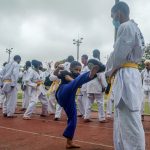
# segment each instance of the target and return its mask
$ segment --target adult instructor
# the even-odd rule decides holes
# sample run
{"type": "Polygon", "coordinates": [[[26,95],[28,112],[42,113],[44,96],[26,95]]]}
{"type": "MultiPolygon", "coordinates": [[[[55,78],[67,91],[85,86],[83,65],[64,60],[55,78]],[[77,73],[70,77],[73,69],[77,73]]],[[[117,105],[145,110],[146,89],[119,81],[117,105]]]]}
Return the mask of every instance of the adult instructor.
{"type": "Polygon", "coordinates": [[[140,62],[144,52],[144,40],[141,32],[136,23],[132,20],[130,20],[129,16],[130,12],[129,8],[127,4],[123,2],[119,2],[113,6],[111,10],[111,16],[113,20],[114,25],[117,30],[116,40],[114,44],[114,49],[107,63],[106,68],[107,68],[106,73],[107,76],[112,77],[115,73],[115,79],[113,87],[114,93],[115,106],[114,121],[114,142],[115,150],[145,150],[145,137],[143,127],[141,120],[141,115],[140,111],[142,102],[142,84],[139,70],[138,69],[138,63],[140,62]]]}

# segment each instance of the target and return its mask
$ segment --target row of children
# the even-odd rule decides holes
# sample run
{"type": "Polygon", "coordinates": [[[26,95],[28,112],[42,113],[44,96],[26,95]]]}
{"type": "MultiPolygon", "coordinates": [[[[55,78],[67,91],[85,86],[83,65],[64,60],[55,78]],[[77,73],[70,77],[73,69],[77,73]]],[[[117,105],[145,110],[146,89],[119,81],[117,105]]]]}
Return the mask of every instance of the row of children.
{"type": "Polygon", "coordinates": [[[71,125],[71,132],[70,129],[66,129],[66,134],[64,131],[64,136],[67,137],[68,143],[68,147],[73,147],[76,145],[72,145],[72,140],[76,124],[76,106],[75,102],[76,92],[79,87],[81,89],[83,83],[84,85],[83,88],[85,90],[80,90],[77,95],[79,103],[81,115],[85,116],[85,122],[89,121],[91,105],[96,97],[99,103],[99,111],[100,113],[99,118],[100,122],[104,122],[105,118],[103,106],[103,95],[104,89],[107,85],[104,75],[100,73],[96,75],[97,72],[104,72],[105,68],[99,61],[100,54],[99,50],[94,50],[93,53],[94,58],[88,61],[88,56],[83,54],[82,58],[82,62],[84,65],[83,70],[79,79],[78,78],[82,68],[82,66],[79,62],[75,61],[73,57],[69,56],[67,60],[64,64],[59,63],[55,63],[55,68],[53,71],[49,63],[49,68],[45,71],[43,71],[42,63],[37,60],[27,61],[25,65],[25,69],[23,73],[19,73],[19,64],[21,60],[21,57],[17,55],[14,58],[11,62],[5,65],[1,72],[1,95],[5,98],[3,102],[3,116],[8,118],[12,118],[17,117],[14,115],[17,101],[17,82],[20,76],[22,79],[22,83],[21,88],[24,92],[22,107],[21,111],[25,111],[23,118],[27,120],[31,119],[31,116],[35,109],[35,107],[39,99],[42,105],[42,110],[41,117],[46,117],[48,114],[48,109],[52,113],[55,113],[55,121],[60,118],[62,107],[63,107],[66,113],[68,118],[68,122],[71,121],[72,122],[67,124],[71,125]],[[47,75],[52,82],[49,90],[50,94],[49,101],[48,99],[44,84],[47,75]],[[85,83],[89,81],[91,82],[89,89],[89,93],[87,94],[88,85],[84,84],[85,83]],[[90,89],[97,84],[96,91],[90,89]],[[59,92],[62,93],[63,91],[68,92],[65,94],[58,94],[59,92]],[[56,110],[56,114],[55,111],[55,106],[56,100],[57,98],[56,110]],[[103,80],[105,81],[105,85],[102,84],[103,80]],[[96,80],[94,84],[92,79],[96,80]],[[82,92],[86,92],[85,93],[83,97],[82,92]],[[87,103],[88,107],[84,104],[87,103]],[[59,88],[62,87],[62,90],[59,88]],[[69,91],[72,89],[70,93],[69,91]],[[73,125],[74,129],[72,129],[73,125]],[[87,116],[86,114],[87,109],[87,116]],[[70,97],[67,96],[70,95],[70,97]]]}

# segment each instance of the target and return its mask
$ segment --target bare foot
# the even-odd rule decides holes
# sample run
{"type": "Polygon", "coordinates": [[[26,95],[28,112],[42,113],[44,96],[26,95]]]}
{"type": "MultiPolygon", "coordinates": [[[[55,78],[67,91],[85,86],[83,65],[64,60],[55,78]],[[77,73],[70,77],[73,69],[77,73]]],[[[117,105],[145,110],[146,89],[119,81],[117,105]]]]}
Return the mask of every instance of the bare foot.
{"type": "Polygon", "coordinates": [[[106,120],[102,120],[98,122],[102,123],[108,123],[110,121],[106,120]]]}
{"type": "Polygon", "coordinates": [[[99,70],[100,69],[98,65],[97,65],[93,66],[93,67],[90,72],[89,78],[92,78],[90,79],[94,78],[94,77],[99,70]]]}
{"type": "Polygon", "coordinates": [[[70,139],[67,139],[66,149],[69,149],[80,148],[80,146],[72,143],[74,142],[70,139]]]}
{"type": "Polygon", "coordinates": [[[80,146],[72,143],[73,144],[68,144],[66,145],[66,149],[67,149],[80,148],[80,146]]]}
{"type": "Polygon", "coordinates": [[[30,120],[32,119],[28,116],[23,116],[23,119],[26,120],[30,120]]]}

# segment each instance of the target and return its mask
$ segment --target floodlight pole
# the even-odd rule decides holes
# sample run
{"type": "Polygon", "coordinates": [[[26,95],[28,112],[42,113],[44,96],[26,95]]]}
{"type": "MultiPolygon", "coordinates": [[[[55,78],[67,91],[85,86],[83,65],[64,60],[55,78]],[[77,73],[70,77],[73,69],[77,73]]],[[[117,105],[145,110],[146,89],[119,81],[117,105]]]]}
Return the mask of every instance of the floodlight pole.
{"type": "Polygon", "coordinates": [[[77,61],[79,61],[79,47],[82,42],[83,38],[78,38],[77,40],[73,39],[73,44],[77,46],[77,61]]]}
{"type": "Polygon", "coordinates": [[[12,51],[13,48],[7,49],[6,47],[6,53],[8,53],[8,64],[10,61],[10,55],[12,51]]]}

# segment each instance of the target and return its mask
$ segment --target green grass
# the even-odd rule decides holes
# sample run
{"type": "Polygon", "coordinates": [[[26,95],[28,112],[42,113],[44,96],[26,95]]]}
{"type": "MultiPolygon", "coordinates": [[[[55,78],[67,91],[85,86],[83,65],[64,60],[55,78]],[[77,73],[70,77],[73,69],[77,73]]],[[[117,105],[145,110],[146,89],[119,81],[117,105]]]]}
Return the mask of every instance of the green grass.
{"type": "MultiPolygon", "coordinates": [[[[145,107],[144,112],[145,114],[149,114],[150,116],[150,109],[148,105],[148,102],[145,102],[145,107]]],[[[19,92],[18,95],[18,105],[21,105],[22,101],[22,92],[19,92]]],[[[94,111],[98,111],[98,108],[97,103],[94,103],[92,106],[92,110],[94,111]]],[[[106,103],[105,101],[104,108],[106,111],[106,103]]],[[[41,105],[40,101],[37,105],[37,106],[41,106],[41,105]]]]}
{"type": "Polygon", "coordinates": [[[147,101],[146,103],[145,101],[144,112],[146,114],[150,114],[150,108],[147,101]]]}
{"type": "MultiPolygon", "coordinates": [[[[145,102],[144,110],[144,114],[149,114],[150,116],[150,109],[148,103],[149,102],[145,102]]],[[[93,112],[94,111],[97,111],[98,109],[97,103],[94,103],[92,107],[93,112]]],[[[106,110],[106,101],[104,105],[104,110],[106,110]]]]}

